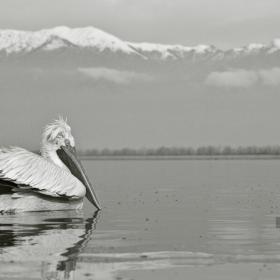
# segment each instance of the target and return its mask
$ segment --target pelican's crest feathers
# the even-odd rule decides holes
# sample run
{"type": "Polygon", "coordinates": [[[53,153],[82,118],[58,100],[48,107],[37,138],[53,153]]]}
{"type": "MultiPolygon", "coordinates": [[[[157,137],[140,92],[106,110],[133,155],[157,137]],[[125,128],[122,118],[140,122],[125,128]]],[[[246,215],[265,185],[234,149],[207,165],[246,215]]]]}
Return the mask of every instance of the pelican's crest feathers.
{"type": "Polygon", "coordinates": [[[58,120],[54,120],[53,123],[51,123],[45,126],[44,132],[42,136],[43,140],[47,139],[48,140],[54,140],[60,132],[63,136],[66,133],[70,133],[71,135],[71,129],[69,125],[67,125],[66,120],[64,120],[60,115],[58,120]]]}

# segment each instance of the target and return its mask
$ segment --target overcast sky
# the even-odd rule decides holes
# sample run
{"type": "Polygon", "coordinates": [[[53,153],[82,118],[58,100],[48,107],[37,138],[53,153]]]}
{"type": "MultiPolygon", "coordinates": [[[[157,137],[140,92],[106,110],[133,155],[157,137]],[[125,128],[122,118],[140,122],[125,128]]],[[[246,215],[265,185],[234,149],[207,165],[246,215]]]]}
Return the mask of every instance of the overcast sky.
{"type": "Polygon", "coordinates": [[[115,35],[124,40],[136,42],[154,42],[172,44],[181,44],[193,46],[199,44],[211,44],[223,49],[242,46],[251,43],[269,43],[272,39],[280,37],[280,0],[274,0],[58,0],[0,0],[0,27],[4,29],[8,28],[12,29],[37,30],[62,25],[74,27],[94,26],[115,35]]]}
{"type": "MultiPolygon", "coordinates": [[[[153,79],[146,73],[138,74],[120,69],[97,68],[93,65],[87,69],[78,63],[75,69],[64,71],[54,68],[58,72],[49,73],[47,67],[19,69],[0,64],[0,132],[0,146],[17,145],[33,150],[39,146],[43,126],[61,114],[67,117],[77,138],[78,149],[93,148],[105,148],[177,146],[226,145],[238,146],[255,145],[278,145],[280,130],[279,124],[280,114],[279,107],[280,69],[279,64],[263,65],[263,69],[229,69],[223,72],[212,72],[198,82],[175,79],[172,83],[149,83],[153,79]]],[[[39,30],[63,25],[71,27],[95,26],[126,41],[139,42],[149,42],[186,45],[211,44],[224,50],[253,43],[267,44],[275,38],[280,38],[280,0],[0,0],[0,29],[39,30]]]]}

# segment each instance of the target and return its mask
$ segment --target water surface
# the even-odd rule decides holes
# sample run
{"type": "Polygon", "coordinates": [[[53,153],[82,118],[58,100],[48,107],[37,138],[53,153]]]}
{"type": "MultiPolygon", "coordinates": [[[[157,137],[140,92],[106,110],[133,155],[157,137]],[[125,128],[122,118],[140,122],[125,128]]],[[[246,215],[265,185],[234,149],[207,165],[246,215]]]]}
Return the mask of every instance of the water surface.
{"type": "Polygon", "coordinates": [[[5,214],[0,216],[0,279],[164,279],[279,279],[280,271],[280,229],[276,225],[276,217],[280,217],[279,194],[280,173],[278,160],[171,160],[136,161],[83,161],[86,172],[97,191],[103,210],[96,213],[93,206],[86,201],[83,211],[62,211],[38,213],[5,214]]]}

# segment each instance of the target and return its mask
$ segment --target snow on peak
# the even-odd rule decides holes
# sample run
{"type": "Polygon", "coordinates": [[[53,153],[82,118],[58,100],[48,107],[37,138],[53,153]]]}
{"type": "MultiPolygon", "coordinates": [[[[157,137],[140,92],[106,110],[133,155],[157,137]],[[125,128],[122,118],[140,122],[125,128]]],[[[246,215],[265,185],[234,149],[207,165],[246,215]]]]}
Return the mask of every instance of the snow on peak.
{"type": "Polygon", "coordinates": [[[266,47],[265,45],[258,43],[252,43],[247,46],[236,48],[233,49],[233,51],[234,53],[246,55],[252,53],[256,53],[260,51],[261,50],[266,47]]]}
{"type": "Polygon", "coordinates": [[[269,46],[279,48],[280,50],[280,39],[274,39],[270,44],[269,46]]]}
{"type": "Polygon", "coordinates": [[[268,46],[269,49],[268,52],[270,54],[280,50],[280,39],[274,39],[268,46]]]}
{"type": "Polygon", "coordinates": [[[205,52],[210,50],[212,48],[208,45],[199,45],[193,48],[194,49],[196,53],[205,53],[205,52]]]}
{"type": "Polygon", "coordinates": [[[204,54],[208,51],[213,52],[217,51],[214,47],[206,45],[199,45],[195,47],[192,47],[180,45],[168,45],[164,44],[146,43],[128,43],[130,42],[126,43],[131,46],[135,49],[141,52],[148,53],[157,53],[160,58],[164,60],[168,58],[178,59],[178,57],[179,57],[183,58],[186,54],[190,54],[190,52],[194,52],[196,54],[204,54]]]}
{"type": "Polygon", "coordinates": [[[50,30],[52,33],[78,46],[85,47],[96,47],[101,51],[107,48],[114,52],[120,50],[130,53],[135,52],[121,40],[116,37],[105,32],[97,28],[91,27],[79,28],[75,28],[71,29],[64,26],[60,26],[50,30]]]}
{"type": "Polygon", "coordinates": [[[70,30],[70,28],[66,26],[60,26],[56,27],[50,30],[51,31],[53,31],[51,32],[59,37],[63,38],[67,37],[68,34],[70,30]]]}
{"type": "Polygon", "coordinates": [[[52,51],[63,47],[67,47],[67,45],[61,38],[54,36],[56,37],[52,37],[50,41],[46,43],[44,47],[43,46],[43,50],[48,51],[52,51]]]}
{"type": "Polygon", "coordinates": [[[12,30],[9,29],[5,30],[0,30],[0,51],[5,50],[7,54],[12,53],[18,53],[23,51],[28,52],[44,43],[45,39],[43,36],[38,37],[33,34],[35,33],[28,31],[24,31],[12,30]]]}
{"type": "Polygon", "coordinates": [[[265,45],[261,44],[252,43],[251,45],[250,43],[247,47],[248,50],[251,51],[258,50],[264,47],[264,46],[265,45]]]}
{"type": "Polygon", "coordinates": [[[233,51],[236,52],[241,52],[245,49],[241,47],[236,47],[238,48],[234,48],[233,51]]]}
{"type": "Polygon", "coordinates": [[[161,59],[166,59],[169,57],[173,57],[174,59],[174,55],[170,52],[170,49],[174,46],[168,45],[159,44],[153,43],[146,43],[148,42],[140,43],[132,43],[128,42],[127,44],[133,48],[136,49],[141,52],[148,53],[158,53],[161,59]]]}

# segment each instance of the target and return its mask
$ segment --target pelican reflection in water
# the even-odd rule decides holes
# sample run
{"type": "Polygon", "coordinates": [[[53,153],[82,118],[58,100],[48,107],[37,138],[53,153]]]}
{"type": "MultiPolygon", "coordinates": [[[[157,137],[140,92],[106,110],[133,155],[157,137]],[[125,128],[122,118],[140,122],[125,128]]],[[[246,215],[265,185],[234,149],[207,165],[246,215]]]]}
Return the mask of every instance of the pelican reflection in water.
{"type": "Polygon", "coordinates": [[[61,118],[46,126],[42,136],[41,149],[41,156],[18,147],[4,148],[0,148],[0,212],[42,211],[61,210],[82,209],[84,196],[99,210],[101,207],[97,196],[76,156],[74,139],[71,133],[71,127],[61,118]]]}
{"type": "Polygon", "coordinates": [[[69,211],[57,211],[9,214],[0,215],[0,279],[7,279],[13,277],[23,279],[74,279],[76,264],[79,259],[79,255],[83,250],[90,239],[90,236],[95,228],[98,218],[100,212],[96,211],[92,217],[84,220],[82,210],[73,210],[69,211]]]}

